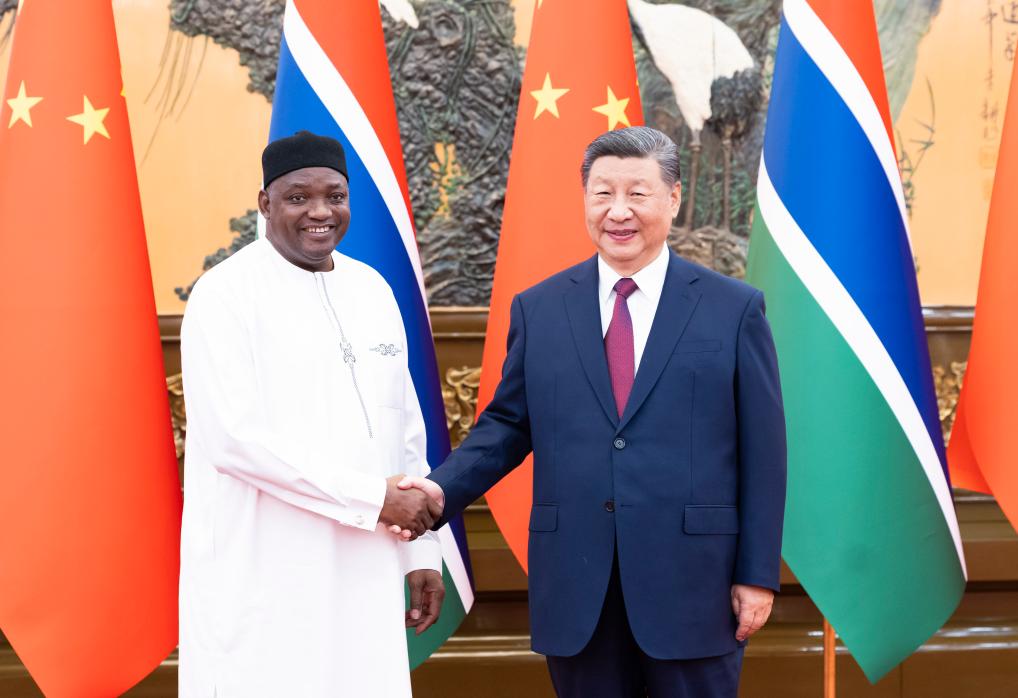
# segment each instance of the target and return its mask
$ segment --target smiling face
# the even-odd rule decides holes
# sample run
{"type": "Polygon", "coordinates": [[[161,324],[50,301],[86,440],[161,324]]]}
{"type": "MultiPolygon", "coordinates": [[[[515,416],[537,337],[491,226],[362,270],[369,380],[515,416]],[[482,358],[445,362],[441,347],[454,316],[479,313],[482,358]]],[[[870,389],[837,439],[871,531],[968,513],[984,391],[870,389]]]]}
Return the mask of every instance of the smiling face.
{"type": "Polygon", "coordinates": [[[266,221],[266,236],[281,255],[294,265],[309,271],[330,271],[333,266],[331,254],[347,231],[350,221],[349,194],[347,179],[335,170],[324,167],[311,167],[293,171],[272,181],[265,191],[259,192],[259,208],[266,221]]]}
{"type": "Polygon", "coordinates": [[[585,191],[585,215],[588,232],[603,259],[617,272],[623,276],[631,276],[651,262],[659,253],[669,233],[672,221],[677,214],[681,200],[681,184],[677,182],[670,188],[662,178],[660,166],[654,157],[629,157],[603,156],[594,161],[591,166],[585,191]]]}

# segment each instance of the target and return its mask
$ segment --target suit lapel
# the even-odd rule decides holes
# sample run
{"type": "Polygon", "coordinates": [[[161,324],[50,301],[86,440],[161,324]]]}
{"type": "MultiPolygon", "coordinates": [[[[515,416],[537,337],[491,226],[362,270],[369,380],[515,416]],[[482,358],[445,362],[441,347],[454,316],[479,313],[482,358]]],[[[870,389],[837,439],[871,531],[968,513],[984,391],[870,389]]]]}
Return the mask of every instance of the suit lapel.
{"type": "Polygon", "coordinates": [[[645,348],[634,381],[633,388],[618,427],[618,431],[622,430],[647,398],[660,376],[695,309],[701,294],[691,286],[698,278],[692,266],[682,260],[674,252],[670,252],[669,265],[661,295],[645,348]]]}
{"type": "Polygon", "coordinates": [[[613,424],[619,420],[610,381],[604,349],[598,291],[597,257],[595,256],[580,266],[572,279],[574,286],[565,293],[565,304],[573,337],[582,366],[603,410],[613,424]]]}

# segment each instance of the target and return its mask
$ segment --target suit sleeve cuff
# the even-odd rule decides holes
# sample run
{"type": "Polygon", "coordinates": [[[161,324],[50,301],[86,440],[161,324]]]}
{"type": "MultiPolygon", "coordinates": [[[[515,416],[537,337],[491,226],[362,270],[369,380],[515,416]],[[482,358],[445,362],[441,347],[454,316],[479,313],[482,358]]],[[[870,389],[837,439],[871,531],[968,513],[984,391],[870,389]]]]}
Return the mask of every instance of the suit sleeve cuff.
{"type": "Polygon", "coordinates": [[[769,589],[776,593],[780,591],[780,575],[766,575],[747,573],[735,573],[733,581],[734,584],[759,587],[769,589]]]}

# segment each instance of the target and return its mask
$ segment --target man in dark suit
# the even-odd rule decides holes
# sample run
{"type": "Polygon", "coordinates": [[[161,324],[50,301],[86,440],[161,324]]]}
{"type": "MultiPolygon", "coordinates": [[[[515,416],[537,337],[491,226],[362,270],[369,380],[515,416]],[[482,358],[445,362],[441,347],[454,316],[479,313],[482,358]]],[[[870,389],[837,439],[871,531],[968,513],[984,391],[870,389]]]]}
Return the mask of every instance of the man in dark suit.
{"type": "Polygon", "coordinates": [[[700,698],[736,696],[745,640],[766,622],[779,581],[780,548],[785,492],[785,430],[776,358],[761,291],[679,258],[664,245],[681,200],[678,151],[670,138],[651,128],[635,127],[604,133],[587,147],[582,166],[587,228],[599,254],[519,294],[513,301],[502,381],[468,438],[429,478],[401,484],[423,488],[446,506],[439,525],[460,512],[533,452],[534,474],[529,546],[529,593],[533,650],[546,655],[555,690],[563,697],[679,696],[700,698]]]}

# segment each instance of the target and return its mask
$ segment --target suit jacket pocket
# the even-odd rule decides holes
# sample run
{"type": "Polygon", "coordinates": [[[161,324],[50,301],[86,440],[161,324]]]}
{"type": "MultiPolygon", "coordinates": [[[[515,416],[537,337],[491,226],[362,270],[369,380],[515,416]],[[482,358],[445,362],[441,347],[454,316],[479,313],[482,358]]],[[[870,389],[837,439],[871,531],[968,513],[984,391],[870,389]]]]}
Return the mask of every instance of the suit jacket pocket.
{"type": "Polygon", "coordinates": [[[736,506],[730,505],[686,505],[684,511],[684,524],[683,529],[686,534],[737,534],[739,530],[738,511],[736,506]]]}
{"type": "Polygon", "coordinates": [[[533,532],[551,532],[557,530],[557,517],[558,505],[536,504],[532,508],[529,530],[533,532]]]}
{"type": "Polygon", "coordinates": [[[674,353],[678,354],[689,353],[717,352],[721,350],[721,340],[691,340],[689,341],[681,341],[677,343],[674,353]]]}

